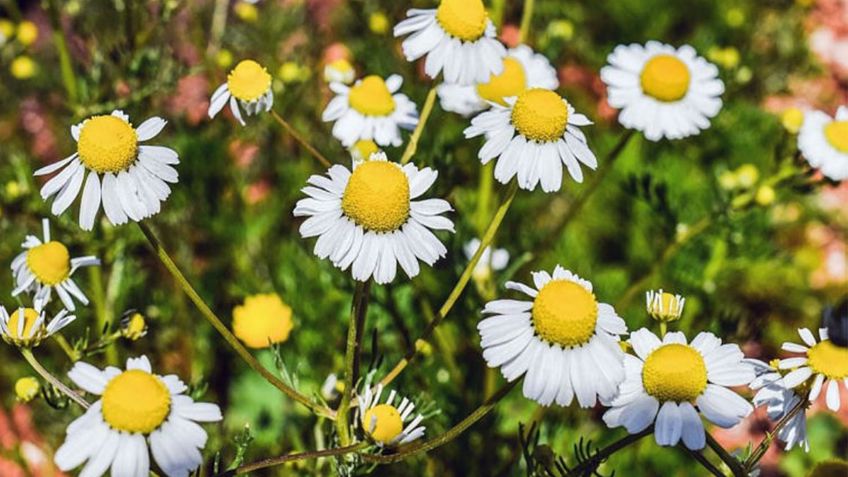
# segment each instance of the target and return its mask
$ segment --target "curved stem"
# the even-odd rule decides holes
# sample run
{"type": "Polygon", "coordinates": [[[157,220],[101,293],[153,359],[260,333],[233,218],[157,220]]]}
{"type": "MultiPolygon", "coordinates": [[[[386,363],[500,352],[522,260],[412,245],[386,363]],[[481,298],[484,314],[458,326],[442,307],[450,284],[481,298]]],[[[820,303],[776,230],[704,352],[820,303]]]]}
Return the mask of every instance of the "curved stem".
{"type": "Polygon", "coordinates": [[[208,322],[213,326],[229,345],[251,368],[262,376],[265,380],[292,399],[305,406],[318,415],[335,418],[333,411],[313,401],[289,386],[263,366],[238,340],[221,321],[198,294],[165,250],[156,236],[146,223],[138,222],[137,224],[148,241],[159,259],[184,292],[208,322]]]}
{"type": "Polygon", "coordinates": [[[343,395],[336,414],[336,427],[342,447],[351,444],[351,439],[348,418],[352,398],[358,376],[360,348],[370,291],[371,280],[364,282],[357,282],[352,304],[346,348],[345,361],[345,374],[343,395]]]}
{"type": "Polygon", "coordinates": [[[356,444],[343,447],[289,454],[277,457],[270,458],[243,465],[235,469],[229,470],[216,475],[215,477],[229,477],[237,475],[244,474],[262,469],[273,467],[296,461],[303,460],[342,455],[358,451],[367,447],[367,443],[361,442],[356,444]]]}
{"type": "Polygon", "coordinates": [[[773,429],[767,433],[763,440],[742,465],[746,472],[750,472],[753,468],[765,454],[768,448],[781,429],[787,425],[799,412],[804,412],[809,402],[808,396],[804,395],[795,406],[778,421],[773,429]]]}
{"type": "Polygon", "coordinates": [[[20,351],[22,355],[34,370],[43,378],[59,390],[69,398],[86,410],[90,407],[90,404],[82,397],[59,380],[43,367],[29,348],[21,348],[20,351]]]}
{"type": "Polygon", "coordinates": [[[330,161],[315,148],[295,130],[293,126],[284,119],[275,111],[271,109],[271,115],[292,137],[297,142],[303,147],[325,167],[328,168],[332,165],[330,161]]]}
{"type": "Polygon", "coordinates": [[[436,97],[436,84],[429,91],[424,104],[422,111],[415,129],[402,156],[400,163],[405,164],[409,162],[416,152],[419,141],[425,126],[434,106],[436,97]]]}
{"type": "Polygon", "coordinates": [[[744,472],[743,464],[738,459],[731,455],[714,439],[710,433],[705,432],[707,444],[729,468],[735,477],[746,477],[748,474],[744,472]]]}
{"type": "Polygon", "coordinates": [[[628,446],[637,442],[643,438],[653,433],[654,429],[652,425],[637,434],[629,434],[615,442],[593,454],[590,458],[582,462],[575,467],[569,470],[565,477],[573,477],[582,476],[599,465],[610,456],[616,452],[628,446]]]}
{"type": "Polygon", "coordinates": [[[519,39],[519,43],[526,43],[530,27],[534,9],[534,0],[524,0],[524,6],[520,26],[519,39]]]}

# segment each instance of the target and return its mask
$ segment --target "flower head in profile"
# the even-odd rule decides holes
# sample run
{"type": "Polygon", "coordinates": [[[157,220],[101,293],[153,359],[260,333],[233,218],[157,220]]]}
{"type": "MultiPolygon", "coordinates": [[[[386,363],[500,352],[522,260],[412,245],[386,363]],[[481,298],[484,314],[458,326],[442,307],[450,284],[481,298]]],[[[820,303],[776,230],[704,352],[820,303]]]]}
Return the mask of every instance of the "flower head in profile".
{"type": "Polygon", "coordinates": [[[546,57],[533,51],[528,45],[520,45],[509,50],[507,55],[503,60],[503,71],[499,74],[494,74],[484,83],[466,85],[449,83],[444,83],[438,86],[437,90],[442,108],[446,110],[467,116],[486,109],[490,107],[490,103],[496,103],[506,107],[506,98],[517,96],[528,89],[537,88],[553,90],[559,86],[557,73],[546,57]]]}
{"type": "Polygon", "coordinates": [[[372,393],[370,382],[366,381],[363,392],[358,401],[358,408],[357,419],[366,437],[381,447],[394,447],[412,442],[422,437],[425,432],[425,427],[421,425],[423,415],[412,415],[416,405],[406,397],[400,397],[393,389],[384,402],[380,402],[384,389],[382,384],[378,384],[372,393]]]}
{"type": "Polygon", "coordinates": [[[593,407],[597,401],[607,402],[615,396],[619,385],[624,378],[623,353],[619,343],[619,336],[628,332],[625,323],[610,305],[598,301],[593,292],[592,284],[558,265],[550,275],[547,271],[533,272],[535,288],[517,282],[507,282],[506,287],[528,295],[532,300],[497,300],[487,303],[483,311],[488,316],[478,323],[484,358],[489,367],[499,367],[504,377],[510,382],[526,374],[523,384],[524,396],[546,406],[554,402],[562,406],[570,405],[575,396],[581,407],[593,407]]]}
{"type": "Polygon", "coordinates": [[[236,306],[233,311],[233,333],[250,348],[266,348],[273,344],[286,342],[293,327],[292,310],[276,293],[251,295],[245,299],[243,304],[236,306]]]}
{"type": "Polygon", "coordinates": [[[437,9],[410,9],[407,13],[407,18],[394,27],[394,37],[409,36],[402,43],[403,52],[408,61],[414,61],[426,55],[425,70],[427,76],[434,79],[443,71],[445,83],[468,85],[487,82],[492,74],[499,75],[503,69],[503,58],[506,54],[506,49],[497,39],[494,25],[490,19],[481,0],[441,0],[437,9]]]}
{"type": "Polygon", "coordinates": [[[347,85],[354,81],[356,72],[354,68],[348,60],[343,58],[339,58],[325,65],[324,70],[324,80],[328,83],[339,83],[347,85]]]}
{"type": "Polygon", "coordinates": [[[208,113],[209,117],[214,118],[228,102],[232,113],[242,126],[246,124],[243,118],[241,108],[247,116],[250,116],[269,111],[273,105],[272,78],[265,67],[253,60],[242,60],[228,74],[227,81],[216,89],[211,98],[208,113]]]}
{"type": "Polygon", "coordinates": [[[487,140],[477,155],[484,165],[496,157],[495,178],[502,183],[507,183],[516,175],[520,188],[533,191],[539,184],[544,192],[555,192],[561,189],[564,166],[575,181],[583,182],[583,174],[580,163],[592,169],[597,167],[596,157],[588,147],[585,135],[578,127],[593,124],[587,117],[576,112],[569,103],[555,92],[540,88],[526,90],[515,97],[505,99],[506,105],[491,103],[493,108],[473,118],[470,126],[464,132],[466,138],[484,135],[487,140]]]}
{"type": "MultiPolygon", "coordinates": [[[[769,419],[776,422],[781,420],[786,416],[801,402],[802,398],[797,395],[794,390],[786,387],[781,374],[776,367],[758,360],[750,359],[745,360],[752,365],[757,376],[748,386],[757,393],[752,400],[755,407],[765,406],[769,419]]],[[[803,410],[798,412],[778,431],[777,438],[785,444],[785,450],[788,451],[797,446],[809,451],[809,442],[807,438],[806,414],[803,410]]]]}
{"type": "Polygon", "coordinates": [[[360,140],[372,140],[379,146],[398,146],[402,144],[401,129],[413,130],[419,121],[416,105],[405,95],[398,92],[403,82],[399,75],[392,75],[385,80],[377,75],[369,75],[350,86],[340,83],[331,83],[330,88],[336,95],[328,104],[322,115],[323,122],[334,122],[332,133],[346,147],[350,147],[360,140]]]}
{"type": "Polygon", "coordinates": [[[698,134],[710,126],[710,119],[718,114],[722,105],[721,95],[724,91],[724,84],[718,77],[718,68],[702,57],[688,44],[679,48],[653,41],[644,44],[618,45],[607,59],[607,65],[601,69],[601,78],[608,88],[608,101],[612,107],[620,109],[619,122],[626,128],[642,131],[648,140],[657,141],[664,137],[668,139],[679,139],[698,134]]]}
{"type": "MultiPolygon", "coordinates": [[[[488,246],[482,253],[478,262],[473,271],[473,276],[478,279],[484,279],[491,275],[492,271],[499,271],[505,269],[508,265],[510,256],[508,250],[499,248],[492,250],[492,246],[488,246]]],[[[481,243],[479,239],[475,238],[469,241],[464,245],[463,250],[467,259],[471,260],[479,248],[481,243]]]]}
{"type": "Polygon", "coordinates": [[[848,389],[848,348],[836,345],[828,339],[828,333],[826,328],[819,329],[819,342],[808,328],[800,328],[799,334],[804,344],[787,342],[783,344],[782,349],[789,352],[803,354],[803,356],[782,359],[779,363],[779,370],[791,370],[783,379],[787,388],[793,389],[813,378],[809,396],[810,403],[816,401],[825,389],[827,408],[835,412],[840,410],[841,403],[839,387],[844,386],[848,389]]]}
{"type": "Polygon", "coordinates": [[[84,362],[77,362],[68,374],[69,378],[84,391],[101,397],[87,411],[68,426],[65,440],[53,458],[62,471],[68,471],[86,463],[79,475],[97,477],[111,471],[112,476],[133,477],[147,477],[151,468],[150,456],[167,477],[186,477],[203,462],[201,452],[207,443],[207,433],[196,423],[221,421],[222,417],[219,407],[214,404],[196,402],[186,394],[187,387],[176,375],[153,375],[147,356],[127,360],[125,371],[110,366],[103,370],[84,362]]]}
{"type": "Polygon", "coordinates": [[[41,197],[46,200],[55,195],[51,210],[54,215],[62,214],[71,204],[82,190],[79,223],[84,230],[91,230],[101,205],[109,221],[114,225],[120,225],[132,220],[137,222],[159,213],[163,201],[167,199],[171,191],[168,184],[178,182],[178,174],[173,166],[179,163],[178,154],[168,147],[139,144],[157,136],[167,122],[156,116],[145,121],[137,128],[132,127],[128,116],[118,109],[110,115],[92,116],[71,128],[71,134],[77,143],[77,152],[62,160],[37,170],[34,175],[41,176],[60,171],[41,188],[41,197]]]}
{"type": "Polygon", "coordinates": [[[753,411],[753,405],[727,387],[747,385],[756,377],[753,367],[744,360],[744,355],[737,344],[722,344],[722,340],[708,332],[699,333],[689,344],[682,332],[667,333],[662,340],[647,329],[643,328],[631,334],[629,341],[637,356],[625,355],[626,377],[603,419],[610,428],[624,426],[629,433],[636,434],[653,424],[656,443],[662,446],[676,446],[681,440],[687,448],[694,450],[702,449],[705,444],[705,432],[699,413],[712,423],[724,428],[733,427],[753,411]]]}
{"type": "Polygon", "coordinates": [[[49,219],[43,219],[43,239],[28,234],[22,245],[23,251],[13,260],[11,265],[16,287],[12,292],[12,296],[17,296],[22,293],[34,292],[33,302],[35,309],[41,309],[51,300],[54,289],[67,310],[75,312],[74,298],[85,306],[90,302],[71,277],[79,268],[100,265],[100,260],[92,256],[71,258],[67,247],[61,242],[52,240],[49,219]]]}
{"type": "Polygon", "coordinates": [[[812,111],[806,114],[798,139],[798,147],[810,165],[820,170],[824,175],[833,180],[838,181],[848,179],[848,106],[840,106],[834,118],[821,111],[812,111]]]}
{"type": "Polygon", "coordinates": [[[9,313],[4,306],[0,306],[0,332],[4,341],[12,345],[22,348],[29,348],[38,346],[43,341],[75,320],[75,316],[69,314],[68,310],[63,310],[50,320],[45,311],[31,308],[21,307],[14,309],[9,313]]]}
{"type": "Polygon", "coordinates": [[[372,140],[363,139],[358,141],[348,149],[351,155],[352,164],[357,164],[369,160],[372,155],[382,152],[379,146],[372,140]]]}
{"type": "Polygon", "coordinates": [[[309,197],[298,202],[294,212],[295,217],[309,217],[300,227],[300,233],[305,238],[318,236],[313,252],[320,258],[328,259],[342,271],[351,268],[354,280],[365,281],[372,277],[381,285],[394,280],[398,264],[411,279],[419,274],[419,260],[431,266],[448,251],[431,230],[443,230],[454,231],[453,223],[440,214],[453,210],[448,202],[441,199],[417,200],[435,183],[438,173],[430,168],[419,169],[413,164],[400,165],[387,160],[384,153],[371,155],[370,160],[354,165],[352,171],[341,165],[333,165],[325,175],[312,175],[303,191],[309,197]]]}
{"type": "Polygon", "coordinates": [[[649,315],[656,320],[664,322],[669,322],[679,320],[682,315],[685,303],[685,299],[680,295],[668,293],[660,289],[655,291],[653,290],[646,292],[646,308],[649,315]]]}

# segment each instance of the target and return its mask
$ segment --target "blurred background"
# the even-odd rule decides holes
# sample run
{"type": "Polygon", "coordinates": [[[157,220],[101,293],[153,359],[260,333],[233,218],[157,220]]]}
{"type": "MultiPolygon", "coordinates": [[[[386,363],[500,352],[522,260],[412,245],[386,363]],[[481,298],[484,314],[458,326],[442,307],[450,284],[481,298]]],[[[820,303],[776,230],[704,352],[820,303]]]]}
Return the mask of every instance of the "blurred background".
{"type": "MultiPolygon", "coordinates": [[[[582,185],[567,180],[558,194],[520,192],[495,242],[511,256],[505,270],[481,269],[431,342],[416,341],[468,261],[463,246],[483,230],[504,188],[490,185],[475,155],[482,141],[462,139],[467,120],[436,107],[413,161],[440,170],[432,196],[450,200],[458,233],[443,236],[450,254],[414,280],[373,287],[363,362],[384,373],[413,346],[423,354],[393,385],[427,411],[427,436],[438,435],[475,410],[503,381],[483,363],[476,328],[483,302],[504,295],[504,280],[529,281],[529,272],[561,264],[593,282],[599,300],[613,304],[632,329],[653,325],[644,310],[644,291],[660,287],[686,296],[684,319],[674,325],[691,335],[706,329],[743,346],[749,356],[771,360],[799,326],[817,327],[823,309],[848,289],[848,185],[829,183],[814,173],[784,181],[786,169],[803,168],[795,146],[801,112],[813,108],[832,112],[848,98],[848,1],[844,0],[567,0],[538,0],[527,41],[558,69],[562,93],[597,124],[584,129],[602,167],[582,185]],[[597,73],[616,44],[652,40],[691,45],[718,66],[726,86],[723,110],[704,134],[684,141],[651,143],[635,134],[615,163],[605,168],[604,157],[624,136],[597,73]]],[[[346,58],[360,75],[400,73],[406,80],[402,89],[420,107],[431,85],[418,64],[407,63],[390,31],[410,7],[432,8],[436,2],[383,0],[263,0],[256,3],[222,0],[74,0],[0,1],[0,263],[8,272],[0,281],[2,304],[17,307],[9,266],[26,234],[40,235],[41,218],[51,216],[54,237],[69,245],[71,256],[98,255],[104,266],[79,271],[74,278],[93,301],[63,333],[72,346],[89,351],[88,361],[101,366],[146,353],[160,372],[175,372],[191,384],[194,395],[222,405],[225,423],[209,427],[208,462],[218,453],[223,467],[241,456],[246,461],[333,445],[332,424],[316,419],[251,372],[204,321],[149,250],[135,225],[113,228],[103,221],[87,234],[76,225],[76,210],[52,218],[31,172],[75,151],[68,128],[88,116],[123,108],[136,124],[155,114],[170,122],[156,141],[180,152],[180,181],[160,214],[148,221],[209,304],[229,325],[233,309],[251,294],[275,292],[293,309],[294,329],[278,350],[257,352],[267,367],[283,366],[301,391],[336,403],[338,389],[324,383],[331,374],[341,373],[353,280],[312,254],[313,240],[301,240],[292,211],[308,176],[323,168],[266,114],[239,126],[227,111],[213,122],[206,117],[209,97],[239,60],[252,58],[267,66],[274,77],[275,110],[334,162],[350,165],[350,156],[319,118],[331,94],[323,77],[325,65],[346,58]],[[145,337],[96,346],[102,335],[113,332],[128,309],[142,313],[149,328],[145,337]]],[[[600,420],[602,409],[542,408],[514,391],[487,417],[450,444],[398,464],[371,469],[375,475],[494,476],[526,475],[518,424],[538,423],[542,448],[531,449],[539,460],[557,454],[574,463],[573,447],[581,438],[599,446],[622,437],[624,430],[608,430],[600,420]]],[[[12,346],[0,346],[0,476],[59,476],[49,461],[77,410],[58,400],[39,397],[27,404],[15,400],[15,381],[33,374],[12,346]]],[[[809,414],[810,452],[770,450],[762,462],[762,476],[803,476],[814,462],[848,454],[848,405],[837,415],[816,403],[809,414]]],[[[661,449],[647,438],[604,463],[600,473],[633,476],[692,476],[693,462],[678,449],[661,449]]],[[[715,434],[728,449],[740,449],[760,440],[771,425],[760,411],[736,428],[715,434]]],[[[507,46],[517,43],[521,0],[486,2],[507,46]]],[[[259,475],[330,475],[331,462],[312,461],[255,473],[259,475]]],[[[63,376],[72,364],[52,340],[36,350],[48,368],[63,376]]],[[[389,158],[398,159],[402,150],[388,148],[389,158]]]]}

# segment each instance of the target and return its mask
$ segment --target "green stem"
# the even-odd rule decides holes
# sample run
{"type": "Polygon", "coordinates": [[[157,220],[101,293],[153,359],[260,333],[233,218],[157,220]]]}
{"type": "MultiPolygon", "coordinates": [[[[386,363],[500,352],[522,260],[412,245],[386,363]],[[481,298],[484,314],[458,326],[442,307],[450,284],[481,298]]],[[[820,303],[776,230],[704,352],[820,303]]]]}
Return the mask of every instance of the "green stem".
{"type": "Polygon", "coordinates": [[[332,163],[295,130],[293,126],[280,116],[276,111],[272,110],[271,112],[272,116],[292,137],[297,142],[303,147],[325,167],[327,168],[331,167],[332,163]]]}
{"type": "Polygon", "coordinates": [[[654,429],[652,425],[637,434],[629,434],[606,447],[598,451],[589,458],[568,471],[564,477],[573,477],[582,476],[593,470],[610,456],[616,452],[628,446],[637,442],[643,438],[653,433],[654,429]]]}
{"type": "Polygon", "coordinates": [[[667,326],[668,328],[667,322],[663,321],[660,321],[659,325],[660,327],[660,332],[661,338],[665,336],[667,332],[667,326]]]}
{"type": "Polygon", "coordinates": [[[361,442],[350,446],[289,454],[277,457],[270,458],[243,465],[235,469],[229,470],[216,475],[215,477],[231,477],[237,475],[245,474],[259,470],[277,466],[297,461],[303,460],[342,455],[362,450],[369,444],[361,442]]]}
{"type": "Polygon", "coordinates": [[[685,446],[682,443],[679,447],[683,450],[698,462],[707,470],[713,475],[717,477],[726,477],[724,473],[709,461],[700,451],[696,451],[692,450],[685,446]]]}
{"type": "Polygon", "coordinates": [[[742,465],[746,472],[750,472],[756,466],[759,461],[765,454],[774,438],[775,438],[782,428],[786,426],[799,412],[804,412],[809,402],[808,396],[804,395],[795,406],[778,421],[773,429],[767,433],[764,439],[745,461],[742,465]]]}
{"type": "Polygon", "coordinates": [[[417,151],[418,143],[422,134],[429,117],[431,114],[435,103],[436,95],[436,86],[434,85],[428,93],[422,111],[415,129],[402,156],[400,163],[404,164],[408,163],[417,151]]]}
{"type": "MultiPolygon", "coordinates": [[[[97,320],[97,332],[102,339],[108,331],[107,327],[110,321],[109,310],[107,309],[105,297],[102,270],[100,266],[88,267],[89,279],[91,283],[92,295],[91,299],[97,320]]],[[[115,366],[118,362],[118,357],[117,350],[113,343],[109,343],[105,349],[106,361],[110,364],[115,366]]]]}
{"type": "Polygon", "coordinates": [[[90,407],[90,404],[83,398],[59,380],[43,367],[29,348],[21,348],[20,351],[22,355],[34,370],[43,378],[59,390],[69,398],[86,410],[90,407]]]}
{"type": "Polygon", "coordinates": [[[50,0],[48,4],[48,12],[51,25],[53,42],[59,58],[61,77],[69,100],[71,104],[76,105],[78,100],[77,87],[77,80],[74,72],[63,29],[61,23],[59,4],[56,0],[50,0]]]}
{"type": "Polygon", "coordinates": [[[496,27],[499,28],[502,26],[504,10],[505,10],[505,0],[492,0],[492,6],[490,10],[490,18],[496,27]]]}
{"type": "Polygon", "coordinates": [[[530,27],[534,9],[534,0],[524,0],[524,6],[520,26],[519,39],[519,43],[523,43],[527,41],[529,30],[530,27]]]}
{"type": "Polygon", "coordinates": [[[343,395],[336,414],[336,427],[340,442],[342,446],[348,446],[352,443],[348,418],[351,402],[358,376],[360,348],[367,310],[371,280],[364,282],[357,282],[352,302],[347,338],[345,360],[345,374],[343,395]]]}
{"type": "Polygon", "coordinates": [[[137,222],[138,226],[150,244],[153,250],[161,262],[176,281],[182,290],[192,302],[205,319],[213,326],[229,345],[251,368],[262,376],[265,380],[292,399],[306,407],[319,416],[325,416],[329,418],[334,418],[334,412],[324,406],[314,402],[286,384],[262,365],[238,340],[221,321],[198,294],[162,246],[159,240],[147,224],[143,222],[137,222]]]}
{"type": "Polygon", "coordinates": [[[226,27],[229,4],[229,0],[216,0],[214,5],[213,16],[210,28],[210,39],[207,50],[208,57],[211,57],[218,53],[220,47],[220,43],[226,27]]]}
{"type": "Polygon", "coordinates": [[[737,459],[731,455],[714,439],[710,433],[705,432],[707,444],[729,468],[735,477],[747,477],[742,463],[737,459]]]}
{"type": "Polygon", "coordinates": [[[78,354],[73,348],[64,336],[57,332],[51,336],[71,361],[75,362],[79,360],[78,354]]]}

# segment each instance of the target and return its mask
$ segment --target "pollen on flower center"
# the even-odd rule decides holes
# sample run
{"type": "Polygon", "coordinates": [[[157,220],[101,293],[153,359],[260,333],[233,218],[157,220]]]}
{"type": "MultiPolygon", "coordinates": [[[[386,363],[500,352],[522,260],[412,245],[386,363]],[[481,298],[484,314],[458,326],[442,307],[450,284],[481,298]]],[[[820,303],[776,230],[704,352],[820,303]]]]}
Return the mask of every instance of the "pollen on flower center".
{"type": "Polygon", "coordinates": [[[29,336],[32,329],[39,315],[40,314],[31,308],[23,308],[23,320],[24,318],[23,330],[19,335],[18,328],[20,326],[21,310],[17,309],[10,313],[9,320],[7,327],[9,332],[9,336],[14,339],[22,339],[29,336]]]}
{"type": "Polygon", "coordinates": [[[112,379],[106,387],[102,396],[102,415],[107,424],[114,429],[131,433],[149,434],[158,428],[165,420],[169,414],[171,403],[171,394],[160,378],[142,370],[134,369],[126,371],[112,379]]]}
{"type": "Polygon", "coordinates": [[[270,89],[272,78],[265,68],[255,61],[251,60],[243,60],[228,74],[227,83],[227,87],[231,95],[237,99],[242,101],[249,102],[254,101],[262,97],[270,89]]]}
{"type": "Polygon", "coordinates": [[[579,284],[568,280],[552,280],[540,290],[534,301],[532,311],[533,324],[536,332],[544,340],[566,347],[580,346],[588,342],[594,334],[598,315],[598,305],[594,295],[579,284]]]}
{"type": "Polygon", "coordinates": [[[399,229],[406,221],[409,215],[410,205],[410,199],[409,180],[400,167],[393,163],[385,161],[368,161],[355,168],[343,193],[342,206],[343,213],[365,229],[377,232],[389,232],[399,229]]]}
{"type": "Polygon", "coordinates": [[[643,384],[646,392],[660,401],[687,402],[692,401],[702,394],[707,385],[707,369],[702,355],[692,347],[681,344],[673,343],[661,346],[652,352],[645,361],[642,373],[643,384]]]}
{"type": "Polygon", "coordinates": [[[92,170],[101,173],[111,172],[115,173],[126,169],[137,159],[138,137],[135,129],[124,119],[110,115],[102,115],[89,118],[83,123],[79,134],[78,151],[82,163],[92,170]]]}
{"type": "Polygon", "coordinates": [[[535,87],[520,94],[513,108],[511,116],[512,122],[515,127],[525,138],[539,142],[552,142],[561,138],[565,131],[568,120],[568,108],[564,100],[555,92],[535,87]]]}
{"type": "Polygon", "coordinates": [[[848,378],[848,348],[844,348],[833,344],[830,340],[823,340],[808,350],[809,366],[817,373],[825,375],[828,379],[839,379],[848,378]]]}
{"type": "Polygon", "coordinates": [[[488,15],[481,0],[442,0],[437,10],[436,18],[441,27],[450,35],[461,40],[470,42],[478,39],[484,34],[487,24],[488,15]]]}
{"type": "Polygon", "coordinates": [[[526,75],[523,67],[519,61],[511,57],[506,57],[503,62],[504,68],[503,72],[499,75],[492,75],[488,83],[477,85],[477,91],[480,97],[488,101],[495,102],[505,106],[507,105],[503,98],[516,96],[525,91],[527,86],[526,75]]]}
{"type": "Polygon", "coordinates": [[[644,93],[660,101],[670,102],[679,100],[685,96],[688,91],[691,79],[691,73],[685,63],[673,55],[661,54],[653,57],[646,62],[640,77],[642,89],[644,93]]]}
{"type": "Polygon", "coordinates": [[[71,265],[69,251],[61,242],[52,241],[32,248],[27,251],[26,259],[28,267],[40,283],[52,286],[59,284],[69,277],[71,265]]]}
{"type": "Polygon", "coordinates": [[[826,125],[824,130],[826,139],[832,147],[843,153],[848,153],[848,120],[844,121],[833,121],[826,125]]]}
{"type": "Polygon", "coordinates": [[[351,87],[348,98],[350,106],[355,110],[364,115],[369,116],[387,116],[393,112],[395,108],[395,102],[385,82],[381,77],[375,75],[371,75],[366,77],[359,83],[351,87]]]}
{"type": "Polygon", "coordinates": [[[374,440],[383,444],[391,443],[396,437],[400,435],[403,429],[403,422],[400,414],[394,406],[387,404],[380,404],[367,410],[363,418],[363,427],[368,435],[374,440]]]}

